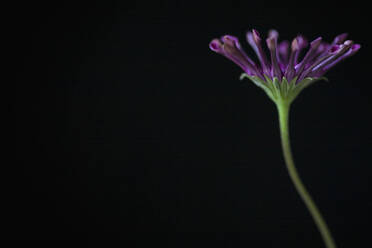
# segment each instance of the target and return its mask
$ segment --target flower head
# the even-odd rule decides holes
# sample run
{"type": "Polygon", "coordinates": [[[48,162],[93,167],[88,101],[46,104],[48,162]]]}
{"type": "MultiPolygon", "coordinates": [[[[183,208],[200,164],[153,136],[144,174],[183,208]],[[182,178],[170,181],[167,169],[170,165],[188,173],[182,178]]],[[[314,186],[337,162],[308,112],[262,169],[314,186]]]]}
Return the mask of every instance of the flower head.
{"type": "Polygon", "coordinates": [[[295,37],[291,43],[287,41],[278,41],[279,33],[275,30],[270,30],[266,40],[266,44],[270,56],[267,55],[262,44],[262,38],[258,32],[254,28],[251,32],[247,32],[246,37],[248,42],[253,49],[257,56],[259,64],[250,59],[241,47],[238,38],[230,35],[226,35],[219,39],[213,39],[209,45],[210,49],[226,57],[234,62],[244,70],[242,78],[247,77],[252,80],[255,84],[264,89],[271,99],[275,101],[285,98],[291,102],[305,87],[314,82],[324,78],[323,75],[331,68],[346,58],[356,53],[361,48],[360,44],[356,44],[350,40],[346,40],[348,34],[344,33],[336,36],[332,43],[325,43],[320,36],[310,43],[301,35],[295,37]],[[300,56],[302,51],[309,46],[307,52],[302,56],[300,56]]]}

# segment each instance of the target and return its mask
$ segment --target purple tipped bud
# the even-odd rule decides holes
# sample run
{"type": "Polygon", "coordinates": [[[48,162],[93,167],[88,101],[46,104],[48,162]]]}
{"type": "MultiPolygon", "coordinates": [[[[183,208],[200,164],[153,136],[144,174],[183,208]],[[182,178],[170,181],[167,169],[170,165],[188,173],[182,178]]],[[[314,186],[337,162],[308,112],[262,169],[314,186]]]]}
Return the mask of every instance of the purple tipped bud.
{"type": "Polygon", "coordinates": [[[235,46],[240,49],[240,43],[239,43],[237,38],[233,36],[229,35],[226,35],[222,37],[221,40],[225,43],[231,46],[235,46]]]}
{"type": "Polygon", "coordinates": [[[258,58],[262,68],[262,72],[267,75],[269,75],[270,72],[268,60],[267,61],[266,55],[261,46],[261,39],[259,34],[257,30],[253,29],[251,34],[248,31],[247,36],[247,38],[250,45],[251,45],[255,52],[258,58]]]}
{"type": "Polygon", "coordinates": [[[296,39],[293,39],[291,46],[292,51],[296,51],[300,49],[299,44],[298,38],[294,38],[296,39]]]}
{"type": "Polygon", "coordinates": [[[221,52],[222,42],[221,44],[220,40],[216,39],[214,39],[210,42],[209,46],[211,50],[218,53],[221,52]]]}
{"type": "Polygon", "coordinates": [[[272,76],[274,76],[280,79],[281,79],[282,75],[282,72],[278,63],[276,51],[277,43],[277,41],[275,36],[272,36],[268,38],[267,37],[266,42],[268,47],[270,51],[272,68],[271,67],[271,72],[272,76]]]}
{"type": "Polygon", "coordinates": [[[299,51],[301,48],[299,43],[300,43],[301,38],[297,37],[293,39],[291,46],[291,53],[289,59],[288,65],[285,71],[284,76],[290,81],[294,78],[295,74],[295,69],[294,67],[296,58],[298,55],[299,51]]]}
{"type": "Polygon", "coordinates": [[[241,48],[238,38],[230,35],[224,35],[220,40],[216,39],[212,40],[210,44],[210,48],[214,51],[219,53],[223,55],[231,60],[241,67],[247,74],[252,75],[256,75],[263,78],[261,73],[254,63],[246,54],[241,48]]]}
{"type": "Polygon", "coordinates": [[[302,49],[308,46],[308,41],[301,35],[300,35],[296,37],[298,43],[299,49],[302,49]]]}
{"type": "Polygon", "coordinates": [[[252,31],[253,37],[253,39],[255,43],[259,43],[261,40],[259,33],[257,30],[253,29],[252,31]]]}
{"type": "Polygon", "coordinates": [[[322,38],[320,37],[318,37],[318,38],[311,42],[310,44],[311,48],[318,48],[318,47],[321,43],[322,42],[322,38]]]}
{"type": "Polygon", "coordinates": [[[254,40],[252,32],[247,32],[246,34],[246,38],[249,44],[253,49],[256,53],[257,55],[258,50],[257,46],[254,40]]]}
{"type": "Polygon", "coordinates": [[[269,37],[271,38],[267,38],[266,41],[268,48],[271,50],[275,49],[276,45],[276,39],[273,37],[269,37]]]}
{"type": "Polygon", "coordinates": [[[252,32],[249,32],[249,30],[246,34],[246,38],[248,42],[250,45],[254,44],[254,41],[252,32]]]}
{"type": "Polygon", "coordinates": [[[279,34],[277,30],[273,29],[271,29],[270,31],[269,29],[268,36],[269,37],[275,37],[277,39],[279,36],[279,34]]]}

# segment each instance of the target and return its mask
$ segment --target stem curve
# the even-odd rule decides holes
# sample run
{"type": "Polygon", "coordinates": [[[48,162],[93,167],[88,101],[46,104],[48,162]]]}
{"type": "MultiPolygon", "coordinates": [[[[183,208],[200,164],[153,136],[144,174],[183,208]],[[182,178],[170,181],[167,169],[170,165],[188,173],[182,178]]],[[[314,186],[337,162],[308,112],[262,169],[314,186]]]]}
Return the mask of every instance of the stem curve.
{"type": "Polygon", "coordinates": [[[288,124],[290,108],[290,102],[284,100],[280,100],[276,102],[279,118],[281,140],[282,148],[285,161],[289,175],[298,193],[302,199],[310,213],[320,233],[327,248],[336,248],[336,245],[333,239],[329,229],[326,223],[314,201],[302,182],[296,169],[292,154],[290,145],[289,132],[289,126],[288,124]]]}

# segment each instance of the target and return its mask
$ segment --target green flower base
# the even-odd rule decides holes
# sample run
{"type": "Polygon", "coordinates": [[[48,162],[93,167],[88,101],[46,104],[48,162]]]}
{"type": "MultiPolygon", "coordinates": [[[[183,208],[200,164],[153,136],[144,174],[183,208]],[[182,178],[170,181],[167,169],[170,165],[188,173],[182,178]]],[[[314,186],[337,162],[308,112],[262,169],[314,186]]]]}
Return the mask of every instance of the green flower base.
{"type": "Polygon", "coordinates": [[[318,81],[323,80],[328,81],[327,77],[313,78],[309,77],[305,78],[301,81],[296,83],[297,77],[294,78],[289,82],[284,76],[281,81],[275,76],[272,80],[265,75],[266,81],[256,76],[250,76],[245,73],[241,73],[240,80],[246,78],[250,79],[253,83],[265,91],[268,96],[272,100],[276,103],[283,101],[287,102],[289,104],[298,96],[301,91],[310,85],[318,81]]]}

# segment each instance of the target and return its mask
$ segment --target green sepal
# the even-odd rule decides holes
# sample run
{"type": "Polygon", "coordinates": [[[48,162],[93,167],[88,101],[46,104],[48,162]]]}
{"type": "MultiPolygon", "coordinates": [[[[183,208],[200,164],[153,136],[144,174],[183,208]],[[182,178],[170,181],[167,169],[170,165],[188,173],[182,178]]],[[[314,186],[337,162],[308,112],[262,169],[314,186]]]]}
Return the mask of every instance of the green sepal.
{"type": "Polygon", "coordinates": [[[296,83],[297,77],[294,78],[289,82],[284,76],[281,81],[276,77],[272,79],[265,75],[264,74],[265,80],[262,79],[256,76],[250,76],[245,73],[241,73],[240,80],[245,78],[249,78],[252,82],[265,91],[268,96],[272,100],[276,103],[281,102],[286,102],[290,104],[300,93],[304,89],[310,85],[318,81],[323,80],[328,81],[328,79],[324,77],[316,78],[307,77],[301,81],[296,83]]]}
{"type": "Polygon", "coordinates": [[[240,80],[242,80],[246,77],[251,80],[254,84],[264,90],[269,97],[269,98],[273,100],[277,97],[273,96],[273,92],[271,88],[270,89],[271,85],[267,84],[265,81],[258,77],[254,76],[249,76],[248,74],[244,73],[242,73],[240,77],[240,80]]]}
{"type": "Polygon", "coordinates": [[[297,83],[293,89],[291,94],[292,100],[292,101],[299,95],[302,90],[309,86],[318,81],[324,80],[328,82],[328,80],[326,77],[322,77],[316,78],[306,77],[308,78],[305,78],[301,81],[297,83]]]}

